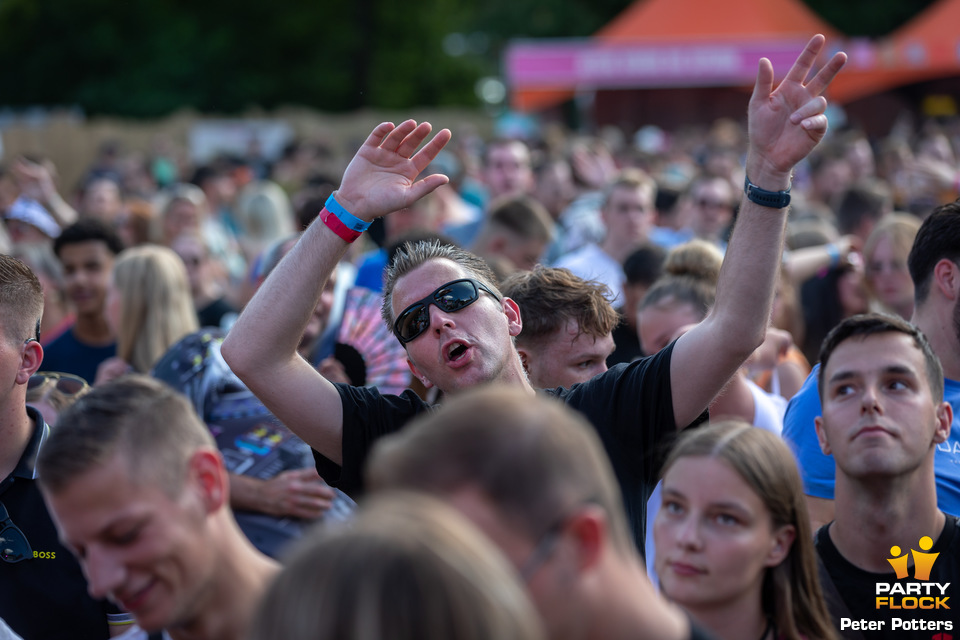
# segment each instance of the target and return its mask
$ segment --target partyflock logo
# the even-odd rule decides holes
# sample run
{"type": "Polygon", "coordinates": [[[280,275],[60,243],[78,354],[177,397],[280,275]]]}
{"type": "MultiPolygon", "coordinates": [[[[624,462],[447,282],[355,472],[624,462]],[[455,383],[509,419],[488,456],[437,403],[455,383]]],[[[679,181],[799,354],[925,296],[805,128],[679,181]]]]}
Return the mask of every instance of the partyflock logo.
{"type": "MultiPolygon", "coordinates": [[[[919,540],[918,545],[924,551],[920,552],[911,549],[914,561],[914,579],[924,581],[929,580],[930,573],[939,553],[924,553],[932,548],[933,542],[929,536],[924,536],[919,540]]],[[[887,560],[896,572],[897,579],[901,580],[908,577],[908,554],[901,555],[901,550],[899,546],[892,546],[891,553],[894,557],[887,560]]]]}
{"type": "Polygon", "coordinates": [[[918,540],[919,551],[911,549],[909,554],[903,552],[899,546],[892,546],[888,562],[894,570],[898,581],[894,583],[876,583],[876,609],[950,609],[946,592],[951,583],[929,582],[930,574],[940,553],[928,553],[933,546],[933,540],[927,535],[918,540]],[[909,577],[909,561],[912,556],[914,567],[914,581],[903,581],[909,577]]]}
{"type": "MultiPolygon", "coordinates": [[[[942,618],[952,616],[947,593],[950,583],[930,582],[930,575],[940,553],[930,553],[934,541],[927,535],[918,540],[919,551],[912,548],[909,553],[904,553],[899,546],[893,546],[888,562],[895,572],[896,582],[876,582],[875,599],[877,618],[869,619],[840,618],[840,630],[913,632],[920,631],[952,631],[954,621],[942,618]],[[910,580],[909,570],[911,557],[913,561],[914,574],[910,580]]],[[[936,633],[931,636],[932,640],[952,640],[952,634],[936,633]]]]}

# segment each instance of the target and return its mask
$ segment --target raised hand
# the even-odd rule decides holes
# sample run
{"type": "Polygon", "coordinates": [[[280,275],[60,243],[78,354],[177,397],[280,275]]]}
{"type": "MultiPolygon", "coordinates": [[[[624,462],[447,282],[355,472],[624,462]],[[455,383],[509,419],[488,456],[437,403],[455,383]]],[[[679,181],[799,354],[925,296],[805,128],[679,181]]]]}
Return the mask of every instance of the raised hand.
{"type": "Polygon", "coordinates": [[[336,193],[336,200],[353,215],[366,221],[409,206],[420,198],[449,181],[448,177],[441,174],[435,174],[415,182],[416,178],[429,164],[452,137],[448,129],[440,130],[421,150],[416,150],[430,134],[432,126],[426,122],[418,124],[411,119],[395,126],[391,123],[382,123],[375,128],[345,170],[340,189],[336,193]]]}
{"type": "Polygon", "coordinates": [[[24,195],[40,202],[45,202],[49,200],[49,196],[56,193],[53,178],[49,167],[43,164],[33,162],[25,158],[21,157],[16,159],[12,167],[13,174],[24,195]]]}
{"type": "MultiPolygon", "coordinates": [[[[748,166],[748,171],[787,175],[799,161],[806,157],[825,135],[827,128],[826,99],[821,95],[846,62],[846,54],[838,51],[810,81],[806,80],[825,42],[824,36],[818,34],[811,39],[779,86],[773,88],[774,70],[767,58],[760,59],[757,81],[749,104],[748,126],[753,167],[748,166]]],[[[762,187],[772,188],[761,183],[763,176],[748,174],[752,181],[762,187]]]]}

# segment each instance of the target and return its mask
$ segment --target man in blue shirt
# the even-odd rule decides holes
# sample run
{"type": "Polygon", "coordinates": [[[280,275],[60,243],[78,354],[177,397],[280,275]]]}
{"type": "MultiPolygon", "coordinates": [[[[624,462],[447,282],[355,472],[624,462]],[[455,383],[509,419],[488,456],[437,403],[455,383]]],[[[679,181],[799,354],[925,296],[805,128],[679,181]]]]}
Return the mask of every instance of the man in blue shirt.
{"type": "MultiPolygon", "coordinates": [[[[942,364],[945,378],[944,398],[954,409],[953,427],[946,441],[936,445],[935,464],[938,504],[940,510],[952,515],[960,515],[960,201],[937,207],[923,223],[916,237],[908,259],[909,271],[915,286],[915,310],[911,321],[925,334],[942,364]]],[[[784,420],[783,435],[797,455],[812,521],[815,528],[832,520],[835,465],[832,457],[821,453],[814,427],[814,419],[822,414],[817,384],[819,364],[810,374],[801,389],[789,403],[784,420]]]]}

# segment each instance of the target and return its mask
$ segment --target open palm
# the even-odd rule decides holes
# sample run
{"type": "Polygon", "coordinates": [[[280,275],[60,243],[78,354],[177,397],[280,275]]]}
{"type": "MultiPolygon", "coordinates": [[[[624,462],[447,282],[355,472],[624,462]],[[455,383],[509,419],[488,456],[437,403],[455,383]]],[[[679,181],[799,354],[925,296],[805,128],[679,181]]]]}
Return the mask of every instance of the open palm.
{"type": "Polygon", "coordinates": [[[411,119],[395,126],[391,123],[382,123],[375,128],[347,167],[339,190],[336,195],[337,201],[352,214],[369,222],[375,218],[406,207],[448,181],[447,176],[435,174],[418,181],[417,177],[430,163],[451,138],[451,132],[446,129],[440,130],[421,150],[416,150],[432,131],[432,126],[426,122],[418,124],[411,119]]]}
{"type": "Polygon", "coordinates": [[[760,61],[757,80],[749,106],[749,133],[753,149],[765,161],[778,170],[786,172],[809,154],[826,133],[825,98],[821,95],[846,62],[846,54],[838,52],[809,81],[804,83],[826,41],[819,33],[811,39],[779,86],[773,88],[774,73],[771,63],[765,58],[760,61]]]}

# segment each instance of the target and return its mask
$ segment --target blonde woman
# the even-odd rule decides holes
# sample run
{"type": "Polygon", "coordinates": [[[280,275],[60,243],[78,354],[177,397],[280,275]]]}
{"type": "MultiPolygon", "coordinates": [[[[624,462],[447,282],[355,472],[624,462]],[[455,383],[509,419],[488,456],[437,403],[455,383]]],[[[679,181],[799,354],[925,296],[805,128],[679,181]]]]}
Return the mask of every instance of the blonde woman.
{"type": "Polygon", "coordinates": [[[907,260],[921,222],[915,215],[903,213],[893,213],[881,219],[870,234],[864,246],[865,287],[869,300],[871,310],[881,312],[891,313],[908,320],[912,317],[914,306],[914,285],[907,266],[907,260]]]}
{"type": "Polygon", "coordinates": [[[246,185],[239,195],[235,211],[236,219],[241,229],[239,240],[246,258],[250,263],[273,242],[295,232],[295,217],[292,204],[285,191],[276,183],[269,181],[257,181],[246,185]]]}
{"type": "Polygon", "coordinates": [[[117,356],[103,362],[98,369],[95,384],[100,384],[129,372],[148,373],[153,365],[173,344],[186,335],[199,329],[184,265],[179,256],[170,249],[155,245],[144,245],[122,251],[114,265],[112,281],[106,298],[106,319],[117,338],[117,356]]]}

